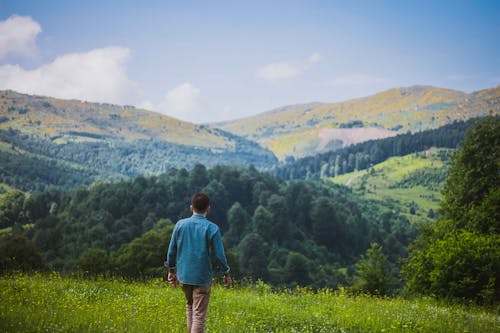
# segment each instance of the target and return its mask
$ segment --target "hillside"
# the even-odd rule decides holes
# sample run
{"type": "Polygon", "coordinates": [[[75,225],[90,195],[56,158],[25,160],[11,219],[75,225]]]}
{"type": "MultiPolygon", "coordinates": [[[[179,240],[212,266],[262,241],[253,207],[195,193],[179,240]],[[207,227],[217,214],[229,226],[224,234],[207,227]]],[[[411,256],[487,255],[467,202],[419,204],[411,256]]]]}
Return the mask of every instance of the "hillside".
{"type": "Polygon", "coordinates": [[[21,94],[11,91],[1,91],[0,96],[0,159],[1,163],[0,174],[1,181],[25,190],[43,189],[47,186],[69,187],[90,183],[97,179],[113,179],[166,172],[172,168],[192,168],[197,162],[209,166],[220,164],[253,165],[257,167],[269,167],[277,162],[276,157],[269,151],[261,147],[256,143],[230,133],[204,125],[197,125],[129,106],[120,106],[59,99],[21,94]]]}
{"type": "Polygon", "coordinates": [[[465,121],[458,121],[438,128],[415,133],[407,133],[388,138],[363,142],[340,149],[302,158],[273,168],[270,173],[284,179],[314,179],[334,177],[355,171],[364,170],[395,156],[403,156],[427,150],[432,147],[455,149],[462,143],[467,131],[479,120],[476,118],[465,121]]]}
{"type": "Polygon", "coordinates": [[[247,118],[215,124],[219,128],[232,132],[258,142],[271,150],[282,160],[288,156],[301,157],[364,141],[392,136],[410,131],[415,132],[439,127],[457,120],[464,120],[485,115],[491,112],[495,115],[500,113],[500,87],[491,88],[468,94],[460,91],[426,86],[411,86],[411,87],[391,89],[368,97],[355,99],[339,103],[311,104],[298,105],[281,108],[247,118]]]}
{"type": "Polygon", "coordinates": [[[153,112],[136,108],[132,106],[122,106],[98,103],[92,103],[75,100],[67,100],[22,94],[11,91],[0,91],[0,128],[4,129],[9,128],[20,130],[21,132],[41,137],[49,138],[57,143],[64,143],[70,141],[86,141],[105,140],[111,138],[130,141],[142,139],[147,140],[154,140],[218,150],[235,149],[235,142],[227,134],[219,130],[186,122],[153,112]]]}
{"type": "Polygon", "coordinates": [[[366,199],[388,202],[392,202],[397,206],[402,208],[405,216],[411,221],[421,221],[434,218],[438,209],[442,191],[449,167],[451,154],[454,150],[433,148],[422,152],[399,157],[393,157],[366,170],[357,171],[331,178],[332,182],[350,187],[355,193],[366,199]]]}

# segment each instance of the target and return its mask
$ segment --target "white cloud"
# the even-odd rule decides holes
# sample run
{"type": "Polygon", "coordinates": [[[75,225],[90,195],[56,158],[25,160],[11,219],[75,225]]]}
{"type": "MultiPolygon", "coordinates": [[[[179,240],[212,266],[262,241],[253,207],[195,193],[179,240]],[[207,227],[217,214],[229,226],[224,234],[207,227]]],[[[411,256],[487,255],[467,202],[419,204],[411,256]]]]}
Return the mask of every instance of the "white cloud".
{"type": "Polygon", "coordinates": [[[149,110],[151,111],[156,109],[156,106],[151,101],[147,100],[144,100],[138,104],[137,107],[141,109],[149,110]]]}
{"type": "Polygon", "coordinates": [[[186,82],[168,91],[165,95],[163,100],[156,109],[161,113],[180,119],[198,123],[201,116],[202,117],[199,96],[200,98],[200,90],[190,83],[186,82]]]}
{"type": "Polygon", "coordinates": [[[36,50],[35,38],[42,30],[39,24],[30,17],[26,17],[14,15],[5,20],[0,22],[0,60],[9,54],[16,54],[26,56],[31,56],[36,50]]]}
{"type": "Polygon", "coordinates": [[[453,81],[463,81],[472,80],[477,78],[477,75],[463,74],[452,74],[447,76],[447,79],[453,81]]]}
{"type": "Polygon", "coordinates": [[[129,57],[130,50],[122,47],[106,47],[108,48],[95,49],[88,52],[67,54],[56,58],[53,62],[32,70],[26,70],[17,65],[6,65],[0,66],[0,89],[10,89],[24,93],[46,95],[60,98],[88,100],[88,101],[114,103],[121,104],[134,103],[137,91],[134,83],[127,77],[124,64],[129,57]]]}
{"type": "Polygon", "coordinates": [[[260,68],[257,73],[259,77],[269,81],[273,81],[286,80],[296,77],[305,71],[313,65],[321,61],[322,57],[319,53],[315,52],[308,59],[304,61],[288,62],[279,62],[271,63],[260,68]]]}
{"type": "Polygon", "coordinates": [[[336,77],[328,82],[329,84],[337,86],[364,86],[378,84],[383,84],[391,82],[389,79],[374,76],[366,74],[358,73],[354,73],[352,74],[336,77]]]}
{"type": "Polygon", "coordinates": [[[314,53],[310,56],[308,60],[310,64],[314,64],[319,62],[324,58],[318,53],[316,52],[314,53]]]}

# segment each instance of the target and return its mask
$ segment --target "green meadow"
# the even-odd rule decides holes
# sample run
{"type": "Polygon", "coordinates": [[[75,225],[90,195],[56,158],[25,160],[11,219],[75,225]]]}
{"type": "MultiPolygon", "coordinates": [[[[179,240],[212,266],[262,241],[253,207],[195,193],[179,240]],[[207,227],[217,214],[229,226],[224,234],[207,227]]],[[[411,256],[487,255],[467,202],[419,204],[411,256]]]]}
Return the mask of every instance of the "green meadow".
{"type": "MultiPolygon", "coordinates": [[[[476,306],[450,305],[427,298],[420,298],[408,300],[401,298],[379,298],[371,296],[349,296],[342,291],[297,289],[275,292],[262,282],[252,286],[237,286],[228,290],[216,284],[213,289],[207,322],[209,332],[434,332],[500,332],[500,316],[493,311],[476,306]]],[[[89,280],[53,275],[34,274],[6,276],[0,277],[0,331],[5,332],[185,332],[184,303],[182,292],[159,279],[146,282],[130,282],[106,279],[89,280]]]]}
{"type": "Polygon", "coordinates": [[[425,152],[398,157],[393,157],[366,170],[357,171],[331,178],[332,182],[350,187],[356,193],[367,199],[383,201],[392,201],[404,207],[404,211],[410,220],[421,220],[427,218],[429,210],[438,211],[441,194],[448,168],[450,150],[433,148],[425,152]],[[410,208],[414,207],[414,212],[410,214],[410,208]]]}

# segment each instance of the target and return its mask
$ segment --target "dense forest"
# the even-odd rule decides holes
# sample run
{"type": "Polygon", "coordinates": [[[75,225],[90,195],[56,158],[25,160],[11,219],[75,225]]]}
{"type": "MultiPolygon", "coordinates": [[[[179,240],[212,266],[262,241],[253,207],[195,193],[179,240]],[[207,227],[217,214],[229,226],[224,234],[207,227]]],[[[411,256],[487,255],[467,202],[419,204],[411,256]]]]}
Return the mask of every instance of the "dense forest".
{"type": "Polygon", "coordinates": [[[423,151],[432,147],[453,148],[457,148],[463,140],[467,130],[471,128],[478,119],[473,119],[466,121],[457,121],[453,123],[436,129],[413,133],[402,134],[397,136],[384,139],[368,141],[341,149],[320,154],[310,157],[306,157],[296,160],[288,160],[288,163],[273,169],[271,173],[283,179],[317,179],[325,177],[332,177],[358,170],[362,170],[384,161],[393,156],[402,156],[417,152],[423,151]]]}
{"type": "Polygon", "coordinates": [[[12,149],[0,148],[0,180],[4,183],[26,191],[40,191],[51,186],[66,188],[89,184],[95,180],[100,179],[109,180],[123,178],[131,178],[143,175],[161,174],[173,168],[192,168],[198,163],[211,167],[217,164],[238,165],[253,165],[260,168],[269,167],[277,163],[276,157],[269,151],[263,149],[255,143],[227,133],[236,144],[234,150],[217,151],[207,148],[198,148],[160,141],[144,140],[127,141],[118,139],[109,138],[105,140],[68,142],[64,144],[56,144],[51,140],[27,134],[12,129],[0,130],[0,140],[12,149]]]}
{"type": "MultiPolygon", "coordinates": [[[[97,273],[107,272],[133,277],[148,276],[161,274],[161,266],[173,224],[180,218],[189,216],[190,195],[201,190],[210,195],[213,201],[209,218],[220,226],[232,270],[237,278],[262,279],[275,285],[307,285],[317,287],[334,287],[352,282],[354,265],[371,244],[375,242],[382,245],[395,276],[400,258],[406,256],[408,243],[416,237],[416,228],[403,216],[389,208],[356,199],[348,189],[336,185],[310,181],[285,182],[252,168],[218,166],[208,170],[199,163],[190,172],[185,169],[172,170],[159,176],[139,177],[129,181],[101,182],[72,191],[49,190],[28,195],[16,191],[5,194],[0,211],[0,228],[11,228],[25,239],[25,243],[39,248],[40,265],[62,271],[82,270],[97,273]]],[[[2,269],[10,265],[4,261],[2,269]]]]}

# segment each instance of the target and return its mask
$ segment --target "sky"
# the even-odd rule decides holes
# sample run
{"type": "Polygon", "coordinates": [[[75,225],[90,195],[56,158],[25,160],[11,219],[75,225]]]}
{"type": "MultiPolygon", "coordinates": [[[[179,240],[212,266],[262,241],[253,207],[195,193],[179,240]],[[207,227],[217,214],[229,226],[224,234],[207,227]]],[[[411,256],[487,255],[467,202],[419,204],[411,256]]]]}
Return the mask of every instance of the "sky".
{"type": "Polygon", "coordinates": [[[392,88],[421,84],[470,92],[500,85],[500,1],[395,0],[391,1],[297,1],[237,1],[118,1],[0,0],[0,90],[9,89],[25,93],[71,99],[136,106],[195,123],[207,123],[246,117],[287,105],[314,102],[336,102],[366,96],[392,88]]]}

